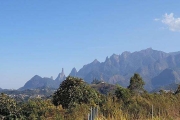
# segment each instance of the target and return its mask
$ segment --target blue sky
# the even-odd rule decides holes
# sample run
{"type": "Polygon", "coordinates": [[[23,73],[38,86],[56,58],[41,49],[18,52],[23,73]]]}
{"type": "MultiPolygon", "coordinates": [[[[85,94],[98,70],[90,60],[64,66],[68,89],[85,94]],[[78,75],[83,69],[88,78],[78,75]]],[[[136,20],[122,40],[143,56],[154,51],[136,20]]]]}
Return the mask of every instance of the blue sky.
{"type": "Polygon", "coordinates": [[[1,0],[0,3],[0,78],[0,88],[18,88],[22,86],[32,77],[37,74],[43,77],[48,77],[53,76],[55,79],[63,67],[67,76],[73,67],[76,67],[78,70],[95,59],[97,59],[101,62],[105,61],[106,56],[111,56],[113,53],[120,54],[124,51],[128,51],[132,52],[151,47],[154,49],[168,52],[179,51],[180,39],[180,1],[178,0],[170,1],[172,0],[150,0],[152,1],[136,0],[119,1],[115,0],[91,0],[87,1],[83,0],[36,0],[17,0],[13,1],[1,0]]]}

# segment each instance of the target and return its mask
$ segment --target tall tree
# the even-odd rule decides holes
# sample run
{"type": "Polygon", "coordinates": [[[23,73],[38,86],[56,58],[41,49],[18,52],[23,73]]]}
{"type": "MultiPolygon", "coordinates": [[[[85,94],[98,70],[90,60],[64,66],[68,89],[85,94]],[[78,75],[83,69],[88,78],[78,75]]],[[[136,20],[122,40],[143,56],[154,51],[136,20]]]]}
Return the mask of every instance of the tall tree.
{"type": "Polygon", "coordinates": [[[18,117],[20,117],[18,112],[17,105],[16,101],[15,100],[11,98],[7,95],[3,93],[1,93],[0,96],[0,119],[18,119],[18,117]]]}
{"type": "Polygon", "coordinates": [[[116,97],[120,100],[121,100],[125,103],[128,102],[131,96],[129,89],[121,87],[122,86],[117,86],[117,88],[115,92],[116,97]]]}
{"type": "Polygon", "coordinates": [[[57,106],[61,104],[63,108],[69,108],[75,106],[77,104],[86,103],[84,104],[89,104],[89,103],[93,104],[97,104],[99,101],[100,94],[89,86],[83,81],[83,79],[72,77],[70,77],[70,76],[65,79],[67,80],[64,80],[56,92],[54,93],[53,98],[53,104],[57,106]]]}
{"type": "Polygon", "coordinates": [[[143,86],[145,85],[145,84],[142,78],[139,74],[135,73],[131,78],[130,81],[130,85],[128,87],[129,90],[134,93],[139,93],[137,94],[142,93],[145,91],[143,86]]]}

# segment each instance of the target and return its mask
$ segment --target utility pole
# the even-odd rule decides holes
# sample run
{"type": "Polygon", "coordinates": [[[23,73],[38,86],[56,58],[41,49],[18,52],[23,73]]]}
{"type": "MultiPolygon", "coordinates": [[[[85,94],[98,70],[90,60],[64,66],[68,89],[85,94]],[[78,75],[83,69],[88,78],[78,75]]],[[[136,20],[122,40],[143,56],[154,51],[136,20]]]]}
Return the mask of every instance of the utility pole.
{"type": "Polygon", "coordinates": [[[153,120],[153,104],[152,106],[152,120],[153,120]]]}

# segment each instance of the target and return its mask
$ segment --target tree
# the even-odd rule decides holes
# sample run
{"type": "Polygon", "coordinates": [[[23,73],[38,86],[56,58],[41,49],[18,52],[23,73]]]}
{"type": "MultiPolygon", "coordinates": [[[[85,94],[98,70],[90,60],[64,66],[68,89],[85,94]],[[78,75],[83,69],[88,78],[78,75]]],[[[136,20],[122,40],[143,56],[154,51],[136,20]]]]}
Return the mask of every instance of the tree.
{"type": "Polygon", "coordinates": [[[80,103],[91,104],[98,104],[99,100],[100,102],[99,96],[100,98],[100,94],[92,88],[86,84],[83,80],[84,79],[72,77],[68,76],[60,85],[60,86],[56,92],[54,93],[53,97],[53,101],[52,101],[55,106],[57,106],[61,104],[63,108],[70,108],[74,106],[76,106],[76,104],[82,104],[80,103]]]}
{"type": "Polygon", "coordinates": [[[131,77],[130,81],[130,85],[128,87],[129,90],[134,93],[139,93],[137,94],[144,92],[145,91],[143,87],[145,84],[143,80],[139,74],[135,73],[134,76],[131,77]]]}
{"type": "Polygon", "coordinates": [[[62,114],[63,110],[61,106],[57,107],[56,107],[52,104],[51,100],[47,99],[45,100],[37,98],[32,98],[34,99],[30,99],[22,104],[21,105],[21,112],[22,110],[21,114],[22,114],[24,118],[23,120],[25,119],[30,120],[42,120],[40,119],[44,120],[46,119],[50,120],[47,118],[55,118],[56,114],[58,114],[58,117],[60,112],[61,112],[62,114]]]}
{"type": "Polygon", "coordinates": [[[116,97],[120,100],[121,100],[125,103],[129,101],[129,99],[131,96],[129,89],[124,88],[120,86],[118,86],[115,92],[116,97]]]}
{"type": "Polygon", "coordinates": [[[176,94],[180,93],[180,85],[178,85],[178,87],[176,91],[175,90],[175,94],[176,94]]]}
{"type": "Polygon", "coordinates": [[[16,101],[5,94],[3,93],[1,93],[0,96],[0,119],[15,119],[20,117],[18,112],[19,112],[17,108],[17,104],[16,101]]]}

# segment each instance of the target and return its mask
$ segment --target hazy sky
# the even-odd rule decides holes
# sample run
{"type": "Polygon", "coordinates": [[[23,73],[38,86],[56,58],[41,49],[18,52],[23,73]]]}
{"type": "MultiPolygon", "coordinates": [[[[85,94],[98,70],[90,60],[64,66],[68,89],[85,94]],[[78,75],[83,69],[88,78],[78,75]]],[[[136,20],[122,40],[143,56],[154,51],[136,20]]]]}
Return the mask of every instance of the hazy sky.
{"type": "Polygon", "coordinates": [[[151,47],[157,50],[161,50],[166,52],[179,51],[180,49],[180,0],[151,0],[147,1],[143,0],[0,0],[0,88],[18,88],[24,85],[26,81],[27,81],[37,74],[43,77],[48,77],[53,76],[55,79],[63,67],[66,75],[68,75],[74,66],[78,70],[95,59],[97,59],[101,62],[105,61],[106,56],[111,56],[113,53],[120,54],[124,51],[128,51],[132,52],[151,47]]]}

